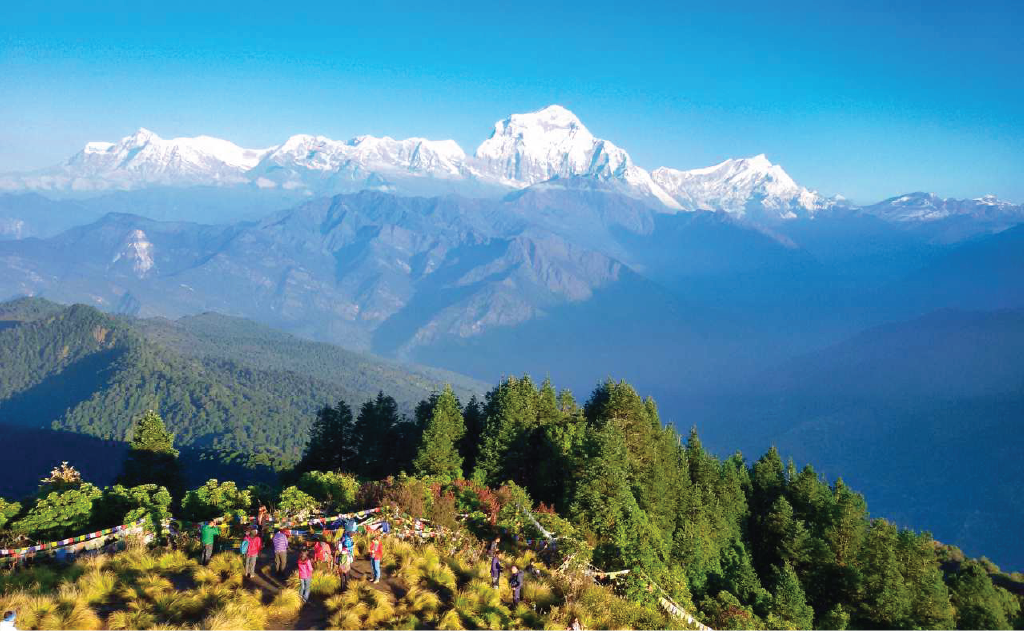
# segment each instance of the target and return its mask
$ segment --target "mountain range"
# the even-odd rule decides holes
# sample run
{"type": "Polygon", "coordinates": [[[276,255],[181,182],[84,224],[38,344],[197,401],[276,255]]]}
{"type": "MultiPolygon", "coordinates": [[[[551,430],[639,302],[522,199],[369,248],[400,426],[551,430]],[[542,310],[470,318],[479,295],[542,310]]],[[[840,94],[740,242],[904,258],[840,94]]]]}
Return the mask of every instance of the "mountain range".
{"type": "MultiPolygon", "coordinates": [[[[295,196],[317,196],[372,190],[408,195],[457,194],[470,197],[496,197],[525,187],[577,177],[589,178],[621,194],[644,200],[661,212],[720,210],[761,223],[808,217],[826,209],[850,206],[841,196],[827,198],[796,183],[779,165],[771,163],[764,154],[744,159],[730,159],[713,166],[688,170],[660,167],[650,172],[635,164],[627,152],[611,142],[594,136],[572,112],[556,104],[532,113],[514,114],[496,123],[490,136],[470,156],[453,140],[360,136],[344,141],[306,134],[294,135],[278,146],[256,149],[242,148],[227,140],[205,136],[165,139],[144,128],[116,142],[91,142],[61,165],[31,173],[0,175],[0,191],[41,191],[66,195],[152,188],[209,186],[282,191],[295,196]]],[[[984,197],[976,200],[947,200],[914,195],[894,198],[863,209],[894,221],[931,220],[958,215],[1021,215],[1021,207],[984,197]]],[[[16,218],[0,219],[0,234],[20,234],[16,218]]]]}

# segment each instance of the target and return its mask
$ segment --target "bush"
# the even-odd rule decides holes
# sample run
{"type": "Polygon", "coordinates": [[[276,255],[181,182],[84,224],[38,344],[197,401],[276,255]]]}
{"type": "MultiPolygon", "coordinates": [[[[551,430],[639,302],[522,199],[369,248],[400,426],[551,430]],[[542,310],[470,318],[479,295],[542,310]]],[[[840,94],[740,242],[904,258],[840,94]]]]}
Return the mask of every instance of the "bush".
{"type": "Polygon", "coordinates": [[[165,487],[152,484],[147,484],[134,487],[126,487],[119,485],[105,489],[95,508],[92,521],[94,527],[103,528],[128,523],[144,517],[147,519],[147,527],[159,533],[162,521],[172,518],[169,508],[172,500],[171,495],[165,487]]]}
{"type": "Polygon", "coordinates": [[[313,497],[319,502],[327,504],[332,511],[343,512],[351,511],[357,504],[357,496],[361,488],[355,477],[349,474],[338,472],[309,471],[303,474],[297,485],[299,489],[313,497]]]}
{"type": "Polygon", "coordinates": [[[246,511],[252,506],[252,496],[248,490],[239,490],[234,482],[218,483],[217,479],[211,479],[197,489],[187,492],[182,502],[182,510],[184,518],[191,521],[203,521],[246,511]]]}
{"type": "Polygon", "coordinates": [[[384,502],[385,494],[392,478],[386,480],[365,482],[360,486],[356,496],[356,506],[361,509],[370,508],[381,506],[384,502]]]}
{"type": "Polygon", "coordinates": [[[499,506],[496,525],[507,530],[509,534],[524,535],[529,531],[537,532],[532,523],[524,514],[521,509],[529,511],[534,504],[525,489],[510,481],[505,484],[496,491],[495,496],[499,506]]]}
{"type": "Polygon", "coordinates": [[[0,497],[0,529],[3,529],[21,510],[21,504],[16,502],[10,502],[0,497]]]}
{"type": "Polygon", "coordinates": [[[414,518],[426,517],[432,507],[433,500],[430,488],[422,481],[411,477],[401,476],[397,479],[389,479],[390,484],[386,488],[382,504],[386,506],[394,507],[414,518]]]}
{"type": "Polygon", "coordinates": [[[278,504],[278,508],[287,518],[304,520],[317,510],[318,506],[317,500],[295,486],[290,486],[282,491],[280,497],[278,504]]]}
{"type": "Polygon", "coordinates": [[[25,516],[13,524],[12,529],[33,538],[40,539],[52,539],[65,537],[72,534],[79,534],[90,522],[94,503],[101,495],[101,491],[90,483],[84,483],[76,487],[68,487],[63,490],[50,492],[37,500],[25,516]]]}
{"type": "Polygon", "coordinates": [[[455,529],[458,525],[458,514],[456,508],[456,500],[455,495],[451,492],[444,492],[437,496],[433,501],[433,505],[430,512],[430,519],[438,526],[450,529],[455,529]]]}

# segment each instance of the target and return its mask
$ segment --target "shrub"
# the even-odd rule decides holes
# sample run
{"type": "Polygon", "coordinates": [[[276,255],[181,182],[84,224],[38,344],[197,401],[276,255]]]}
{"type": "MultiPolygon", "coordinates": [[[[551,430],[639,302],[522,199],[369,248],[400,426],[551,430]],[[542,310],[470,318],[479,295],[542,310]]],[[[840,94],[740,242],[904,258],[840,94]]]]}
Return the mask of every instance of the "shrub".
{"type": "Polygon", "coordinates": [[[21,510],[21,504],[17,502],[10,502],[0,497],[0,529],[3,529],[21,510]]]}
{"type": "Polygon", "coordinates": [[[188,520],[195,521],[203,521],[247,511],[252,504],[252,496],[248,490],[239,490],[234,482],[218,483],[217,479],[211,479],[199,488],[187,492],[182,502],[183,517],[188,520]]]}
{"type": "Polygon", "coordinates": [[[430,519],[438,526],[450,529],[456,529],[458,525],[455,495],[451,492],[444,492],[434,499],[432,508],[430,512],[430,519]]]}
{"type": "Polygon", "coordinates": [[[420,480],[405,476],[401,476],[397,479],[391,480],[385,491],[382,505],[394,507],[414,518],[426,517],[432,506],[433,500],[429,486],[420,480]]]}
{"type": "Polygon", "coordinates": [[[361,488],[355,477],[349,474],[338,472],[309,471],[303,474],[298,483],[298,488],[320,502],[327,504],[332,511],[345,512],[352,510],[357,504],[357,496],[361,488]]]}
{"type": "Polygon", "coordinates": [[[278,504],[278,508],[286,516],[291,519],[296,519],[305,520],[317,510],[318,504],[317,500],[295,486],[290,486],[282,490],[278,504]]]}
{"type": "Polygon", "coordinates": [[[362,509],[380,506],[384,503],[385,493],[391,478],[387,480],[365,482],[360,486],[356,496],[356,506],[362,509]]]}
{"type": "Polygon", "coordinates": [[[101,491],[90,483],[84,483],[77,486],[52,491],[38,498],[25,516],[13,524],[13,529],[30,537],[41,539],[55,539],[78,533],[86,528],[91,518],[94,503],[101,495],[101,491]]]}
{"type": "Polygon", "coordinates": [[[147,519],[147,528],[159,532],[161,522],[171,519],[169,507],[173,498],[165,487],[152,484],[145,484],[134,487],[127,487],[119,485],[105,489],[95,507],[92,520],[93,527],[103,528],[133,522],[143,517],[147,519]]]}

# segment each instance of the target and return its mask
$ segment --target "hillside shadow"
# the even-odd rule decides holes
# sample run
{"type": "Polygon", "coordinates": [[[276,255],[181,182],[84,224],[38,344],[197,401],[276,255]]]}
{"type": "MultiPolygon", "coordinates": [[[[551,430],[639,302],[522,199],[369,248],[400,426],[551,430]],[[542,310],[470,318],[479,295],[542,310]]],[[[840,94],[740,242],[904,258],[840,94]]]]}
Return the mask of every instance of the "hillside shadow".
{"type": "Polygon", "coordinates": [[[127,443],[68,432],[10,425],[0,425],[0,430],[5,448],[3,456],[0,460],[0,495],[9,499],[24,497],[35,491],[41,479],[47,476],[52,468],[66,460],[82,473],[84,479],[98,486],[111,485],[119,472],[128,449],[127,443]]]}
{"type": "Polygon", "coordinates": [[[49,427],[52,421],[59,419],[69,410],[86,401],[105,387],[114,371],[113,365],[124,351],[120,349],[108,349],[91,354],[73,363],[60,372],[45,378],[35,385],[14,394],[0,403],[0,423],[30,427],[49,427]]]}
{"type": "MultiPolygon", "coordinates": [[[[41,479],[47,476],[53,467],[66,460],[82,473],[83,479],[99,487],[113,485],[120,473],[129,448],[128,443],[65,431],[0,424],[0,431],[5,449],[0,462],[0,496],[10,499],[25,497],[35,492],[41,479]]],[[[181,447],[180,459],[188,488],[195,488],[211,478],[236,481],[240,486],[256,483],[270,483],[276,481],[276,472],[269,467],[250,467],[210,459],[209,454],[200,449],[181,447]]]]}

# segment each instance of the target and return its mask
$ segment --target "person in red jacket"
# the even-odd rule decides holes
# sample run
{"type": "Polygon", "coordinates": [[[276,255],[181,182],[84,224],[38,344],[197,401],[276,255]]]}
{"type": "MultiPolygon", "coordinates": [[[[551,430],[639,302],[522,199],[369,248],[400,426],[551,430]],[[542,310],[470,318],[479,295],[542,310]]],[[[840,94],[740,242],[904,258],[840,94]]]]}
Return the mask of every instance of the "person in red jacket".
{"type": "Polygon", "coordinates": [[[314,545],[313,552],[314,561],[319,565],[323,565],[328,572],[332,569],[332,558],[330,545],[324,540],[318,539],[314,545]]]}
{"type": "Polygon", "coordinates": [[[259,534],[259,529],[253,528],[245,539],[247,546],[245,553],[244,564],[244,576],[251,579],[255,572],[257,558],[262,547],[262,540],[259,534]]]}
{"type": "Polygon", "coordinates": [[[380,583],[381,573],[381,562],[383,558],[383,548],[380,534],[376,533],[375,532],[373,540],[370,545],[370,551],[369,549],[373,571],[373,583],[380,583]]]}

